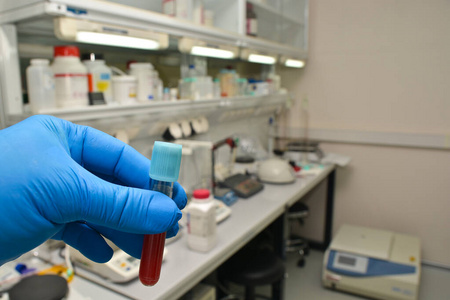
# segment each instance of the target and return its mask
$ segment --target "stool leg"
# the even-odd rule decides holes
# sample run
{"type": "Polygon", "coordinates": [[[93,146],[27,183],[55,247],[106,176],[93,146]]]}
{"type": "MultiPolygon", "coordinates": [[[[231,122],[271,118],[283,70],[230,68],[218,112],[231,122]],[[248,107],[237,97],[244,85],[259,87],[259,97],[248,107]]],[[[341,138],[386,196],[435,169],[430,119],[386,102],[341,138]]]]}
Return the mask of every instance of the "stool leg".
{"type": "Polygon", "coordinates": [[[248,300],[255,300],[255,287],[253,286],[246,286],[245,291],[245,299],[248,300]]]}
{"type": "Polygon", "coordinates": [[[280,280],[272,284],[272,299],[275,300],[280,300],[284,299],[283,290],[282,285],[284,281],[282,280],[280,280]]]}

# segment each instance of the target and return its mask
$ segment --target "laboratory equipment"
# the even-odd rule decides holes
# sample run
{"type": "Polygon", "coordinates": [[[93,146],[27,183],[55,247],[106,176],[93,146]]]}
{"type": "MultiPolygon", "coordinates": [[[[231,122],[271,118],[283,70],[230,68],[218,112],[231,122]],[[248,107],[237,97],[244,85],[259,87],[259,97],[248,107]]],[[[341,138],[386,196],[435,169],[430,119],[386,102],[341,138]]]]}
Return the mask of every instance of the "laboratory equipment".
{"type": "Polygon", "coordinates": [[[215,205],[216,209],[216,223],[220,223],[226,219],[230,216],[232,212],[231,208],[230,208],[222,201],[214,199],[213,201],[215,205]]]}
{"type": "Polygon", "coordinates": [[[396,300],[418,300],[421,269],[420,239],[414,236],[369,228],[349,225],[343,225],[331,243],[324,256],[322,279],[323,286],[362,295],[377,299],[396,300]]]}
{"type": "Polygon", "coordinates": [[[28,96],[31,110],[34,114],[38,113],[40,109],[50,109],[55,108],[55,85],[53,72],[49,66],[49,60],[45,59],[31,59],[30,66],[27,68],[26,73],[28,96]]]}
{"type": "Polygon", "coordinates": [[[227,188],[223,188],[215,187],[214,190],[214,198],[217,199],[226,205],[229,206],[233,205],[238,199],[238,197],[231,189],[227,188]]]}
{"type": "Polygon", "coordinates": [[[235,139],[229,137],[215,143],[212,148],[212,176],[213,192],[216,197],[216,187],[225,187],[230,189],[238,196],[243,198],[247,198],[255,194],[263,189],[263,185],[249,176],[239,173],[233,175],[235,161],[237,150],[237,143],[235,139]],[[216,174],[220,169],[216,167],[215,160],[215,151],[225,145],[230,146],[231,150],[229,163],[228,168],[221,170],[220,174],[216,174]]]}
{"type": "Polygon", "coordinates": [[[242,198],[248,198],[259,192],[264,188],[263,184],[254,179],[247,175],[238,173],[226,178],[221,184],[222,184],[226,187],[230,188],[237,195],[242,198]]]}
{"type": "Polygon", "coordinates": [[[138,277],[139,271],[139,260],[129,255],[107,240],[108,243],[112,248],[114,250],[112,258],[106,263],[97,263],[87,258],[77,250],[69,246],[70,256],[75,265],[94,273],[113,282],[127,282],[138,277]]]}
{"type": "Polygon", "coordinates": [[[208,189],[196,189],[193,193],[191,200],[187,208],[187,244],[190,249],[201,252],[208,252],[217,244],[216,219],[216,206],[212,198],[208,189]]]}
{"type": "MultiPolygon", "coordinates": [[[[153,149],[149,174],[151,179],[150,189],[156,191],[163,193],[172,199],[173,183],[178,180],[182,154],[182,145],[155,141],[153,149]]],[[[140,280],[144,285],[153,286],[158,282],[160,275],[163,256],[166,232],[158,234],[148,235],[144,236],[144,243],[142,251],[139,273],[140,280]]]]}
{"type": "Polygon", "coordinates": [[[78,47],[72,46],[54,46],[54,59],[51,67],[53,71],[55,80],[55,96],[57,107],[69,107],[88,106],[88,90],[87,69],[81,62],[79,56],[79,51],[78,47]]]}
{"type": "Polygon", "coordinates": [[[295,175],[293,169],[290,164],[286,161],[282,159],[274,157],[266,160],[259,163],[258,170],[258,178],[263,182],[277,184],[284,184],[293,183],[295,180],[295,175]]]}

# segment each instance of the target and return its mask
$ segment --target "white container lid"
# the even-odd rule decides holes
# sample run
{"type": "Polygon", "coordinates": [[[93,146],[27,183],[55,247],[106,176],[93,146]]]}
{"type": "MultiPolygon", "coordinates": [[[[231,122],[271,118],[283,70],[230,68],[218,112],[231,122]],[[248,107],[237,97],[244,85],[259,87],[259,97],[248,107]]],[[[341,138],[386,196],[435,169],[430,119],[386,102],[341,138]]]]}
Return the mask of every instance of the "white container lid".
{"type": "Polygon", "coordinates": [[[123,75],[119,76],[113,76],[112,79],[113,82],[136,82],[137,80],[135,76],[127,75],[123,75]]]}
{"type": "Polygon", "coordinates": [[[147,69],[154,69],[153,65],[151,63],[143,62],[133,62],[135,63],[131,63],[129,67],[130,67],[130,69],[138,70],[147,69]]]}
{"type": "Polygon", "coordinates": [[[37,58],[35,59],[31,59],[30,64],[33,65],[49,65],[49,60],[47,59],[41,59],[37,58]]]}

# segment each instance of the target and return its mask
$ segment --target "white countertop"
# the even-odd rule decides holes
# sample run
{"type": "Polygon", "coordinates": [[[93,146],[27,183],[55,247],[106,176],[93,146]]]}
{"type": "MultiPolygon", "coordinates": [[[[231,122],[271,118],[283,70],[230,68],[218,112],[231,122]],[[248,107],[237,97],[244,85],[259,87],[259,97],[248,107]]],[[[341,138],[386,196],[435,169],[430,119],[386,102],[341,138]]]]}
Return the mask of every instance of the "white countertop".
{"type": "MultiPolygon", "coordinates": [[[[334,165],[323,166],[316,175],[310,175],[299,178],[292,184],[280,185],[265,184],[263,191],[247,199],[240,199],[231,206],[232,212],[230,217],[218,225],[217,230],[218,243],[209,253],[199,253],[188,249],[185,233],[181,238],[167,246],[168,254],[162,266],[160,281],[154,287],[147,287],[143,285],[136,279],[124,284],[120,284],[109,282],[93,274],[78,268],[77,272],[84,277],[89,277],[89,280],[130,298],[137,299],[178,299],[224,262],[277,218],[284,213],[285,209],[297,201],[316,186],[334,170],[334,165]]],[[[83,277],[76,284],[82,287],[83,277]]]]}

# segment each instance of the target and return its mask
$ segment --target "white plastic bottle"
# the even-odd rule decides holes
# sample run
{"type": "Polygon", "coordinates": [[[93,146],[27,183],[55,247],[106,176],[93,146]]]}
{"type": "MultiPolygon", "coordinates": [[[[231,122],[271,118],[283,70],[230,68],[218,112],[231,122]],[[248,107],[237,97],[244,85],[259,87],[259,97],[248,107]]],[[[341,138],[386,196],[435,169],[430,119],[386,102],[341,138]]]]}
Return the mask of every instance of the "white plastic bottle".
{"type": "Polygon", "coordinates": [[[79,49],[75,46],[54,46],[54,59],[51,67],[53,71],[55,80],[55,93],[56,103],[58,107],[79,107],[88,105],[88,90],[87,69],[81,62],[79,56],[79,49]]]}
{"type": "Polygon", "coordinates": [[[187,223],[188,235],[187,240],[189,248],[195,251],[204,252],[208,252],[215,246],[217,241],[216,230],[216,208],[208,189],[198,189],[193,192],[192,200],[187,209],[187,223]]]}
{"type": "Polygon", "coordinates": [[[104,100],[108,104],[113,104],[112,89],[112,70],[106,65],[102,54],[91,53],[87,53],[82,55],[82,60],[83,64],[87,67],[88,71],[89,88],[89,92],[99,92],[103,93],[104,100]]]}
{"type": "Polygon", "coordinates": [[[50,109],[56,107],[55,100],[55,84],[54,80],[53,73],[49,65],[49,60],[45,59],[32,59],[29,66],[26,71],[26,75],[29,101],[32,113],[37,114],[42,109],[50,109]]]}
{"type": "Polygon", "coordinates": [[[142,63],[136,62],[130,64],[130,75],[137,77],[137,99],[139,102],[146,103],[154,99],[154,66],[150,63],[142,63]]]}

